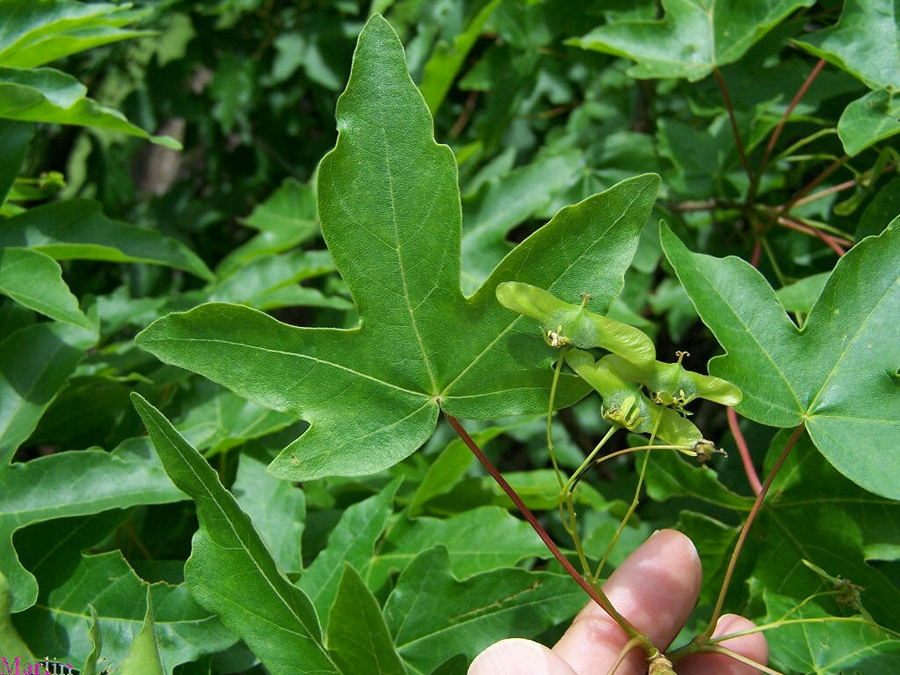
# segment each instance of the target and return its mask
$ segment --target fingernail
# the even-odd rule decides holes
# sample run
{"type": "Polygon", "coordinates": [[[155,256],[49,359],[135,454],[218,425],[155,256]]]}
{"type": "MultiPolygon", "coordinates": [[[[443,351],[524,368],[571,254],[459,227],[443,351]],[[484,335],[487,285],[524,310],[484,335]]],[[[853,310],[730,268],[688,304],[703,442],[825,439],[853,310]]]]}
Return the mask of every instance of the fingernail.
{"type": "Polygon", "coordinates": [[[550,666],[547,662],[546,649],[530,640],[512,638],[501,641],[492,645],[480,653],[471,664],[468,671],[468,675],[513,675],[524,672],[536,675],[553,675],[550,666]]]}

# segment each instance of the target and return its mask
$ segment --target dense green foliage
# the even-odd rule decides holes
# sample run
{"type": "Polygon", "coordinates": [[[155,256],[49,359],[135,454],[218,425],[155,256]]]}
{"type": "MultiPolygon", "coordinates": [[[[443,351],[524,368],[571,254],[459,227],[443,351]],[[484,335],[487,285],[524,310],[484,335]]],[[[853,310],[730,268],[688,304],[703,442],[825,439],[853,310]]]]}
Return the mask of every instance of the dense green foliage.
{"type": "Polygon", "coordinates": [[[566,2],[562,0],[307,0],[143,0],[132,5],[68,0],[0,0],[0,657],[55,657],[88,673],[464,673],[474,654],[496,640],[517,635],[552,643],[587,598],[447,423],[459,418],[576,567],[594,585],[655,529],[674,526],[694,539],[704,566],[700,602],[675,648],[701,633],[722,608],[750,617],[766,630],[773,668],[785,673],[900,673],[900,339],[900,178],[897,174],[900,10],[892,0],[670,0],[566,2]],[[728,563],[748,514],[755,519],[732,572],[728,563]]]}

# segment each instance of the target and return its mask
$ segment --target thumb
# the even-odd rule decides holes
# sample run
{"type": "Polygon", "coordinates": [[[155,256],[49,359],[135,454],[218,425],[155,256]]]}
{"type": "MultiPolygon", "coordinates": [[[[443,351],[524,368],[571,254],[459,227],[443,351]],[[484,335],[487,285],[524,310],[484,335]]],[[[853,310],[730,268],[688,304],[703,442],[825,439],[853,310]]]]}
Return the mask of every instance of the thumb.
{"type": "Polygon", "coordinates": [[[527,639],[513,638],[495,643],[479,654],[469,668],[468,675],[577,675],[575,671],[559,656],[543,645],[527,639]]]}

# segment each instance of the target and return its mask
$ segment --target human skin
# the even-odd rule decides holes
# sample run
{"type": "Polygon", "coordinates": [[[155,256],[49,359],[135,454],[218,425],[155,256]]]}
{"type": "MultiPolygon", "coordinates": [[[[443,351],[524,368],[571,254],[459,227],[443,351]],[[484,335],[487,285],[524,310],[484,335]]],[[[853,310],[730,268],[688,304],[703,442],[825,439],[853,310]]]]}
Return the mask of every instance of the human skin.
{"type": "MultiPolygon", "coordinates": [[[[688,537],[674,530],[661,530],[655,533],[618,567],[602,587],[619,612],[661,648],[668,646],[688,618],[697,600],[701,582],[701,564],[694,545],[688,537]]],[[[624,631],[596,603],[590,602],[576,617],[567,631],[552,649],[533,641],[514,638],[495,643],[478,655],[469,668],[469,675],[607,675],[628,639],[624,631]]],[[[687,656],[675,665],[678,675],[751,675],[760,671],[726,656],[715,654],[687,656]]],[[[764,665],[768,658],[767,643],[760,632],[719,643],[723,646],[764,665]]],[[[647,672],[647,664],[641,649],[633,649],[616,671],[616,675],[640,675],[647,672]]],[[[754,625],[743,617],[727,614],[718,619],[715,636],[751,629],[754,625]]]]}

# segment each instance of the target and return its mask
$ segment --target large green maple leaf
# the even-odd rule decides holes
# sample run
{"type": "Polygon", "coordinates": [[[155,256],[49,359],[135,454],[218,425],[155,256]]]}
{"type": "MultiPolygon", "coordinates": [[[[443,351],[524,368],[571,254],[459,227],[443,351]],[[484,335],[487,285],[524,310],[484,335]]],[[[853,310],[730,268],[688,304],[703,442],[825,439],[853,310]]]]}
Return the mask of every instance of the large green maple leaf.
{"type": "Polygon", "coordinates": [[[663,249],[701,316],[728,353],[710,360],[709,372],[739,386],[745,396],[736,409],[746,417],[769,426],[790,427],[804,423],[815,445],[836,469],[863,488],[889,498],[900,499],[900,376],[900,345],[895,324],[900,313],[900,219],[896,219],[881,235],[864,239],[839,260],[801,330],[788,316],[764,277],[748,263],[736,257],[720,259],[690,252],[666,226],[661,230],[663,249]]]}
{"type": "MultiPolygon", "coordinates": [[[[618,292],[656,195],[658,176],[641,175],[561,211],[546,225],[508,254],[478,291],[468,298],[460,290],[460,205],[456,164],[451,149],[434,141],[431,115],[407,71],[402,45],[387,21],[376,14],[368,21],[359,38],[348,86],[337,104],[338,142],[318,168],[318,197],[322,231],[336,265],[352,293],[360,318],[358,328],[294,328],[259,312],[236,305],[210,304],[159,319],[138,336],[137,343],[164,361],[198,372],[265,406],[300,414],[311,427],[278,456],[269,471],[292,481],[331,475],[359,475],[382,470],[410,454],[430,437],[441,409],[456,416],[482,418],[538,413],[546,409],[550,374],[541,364],[552,351],[533,335],[533,326],[497,304],[493,291],[502,281],[517,280],[547,288],[560,297],[575,301],[583,291],[594,295],[590,308],[603,313],[618,292]]],[[[561,406],[573,403],[588,391],[576,377],[567,376],[556,399],[561,406]]]]}
{"type": "Polygon", "coordinates": [[[636,78],[686,78],[690,81],[697,81],[707,76],[715,68],[738,60],[753,45],[796,8],[813,5],[815,0],[663,0],[665,15],[662,20],[620,21],[598,27],[582,37],[569,40],[568,44],[629,58],[637,62],[627,73],[636,78]]]}

